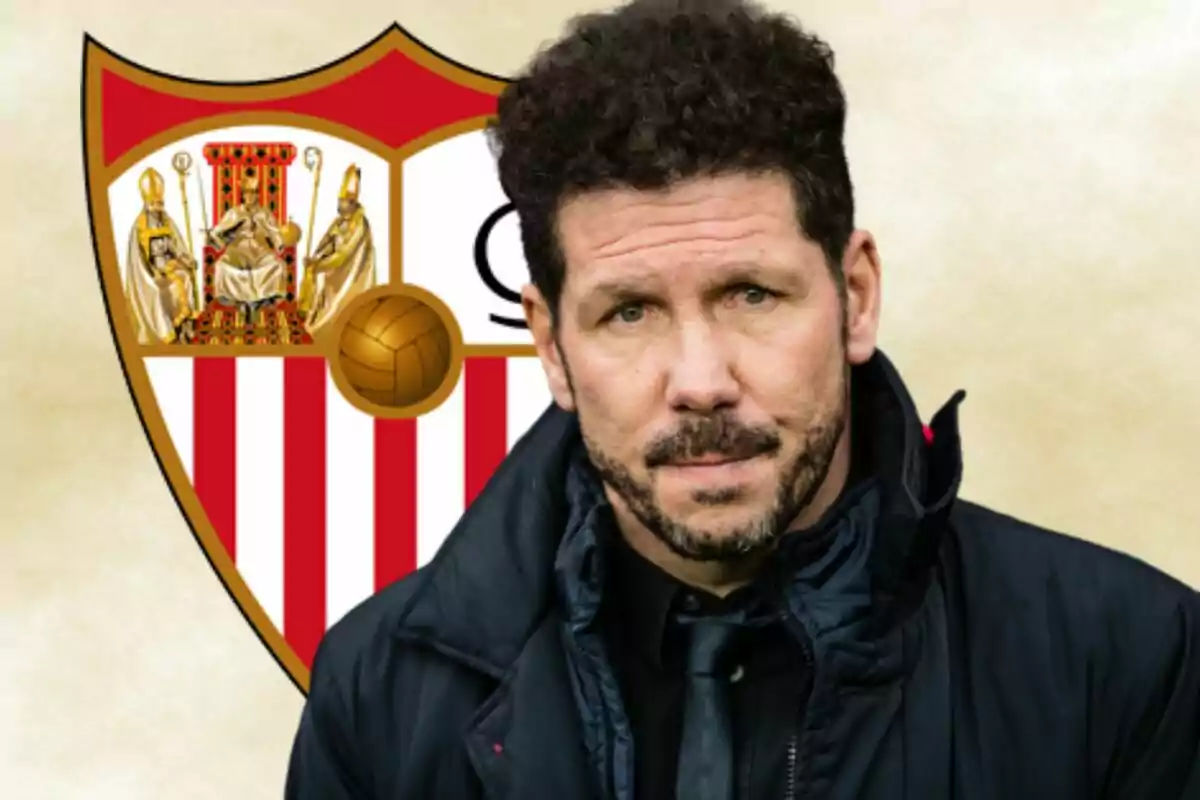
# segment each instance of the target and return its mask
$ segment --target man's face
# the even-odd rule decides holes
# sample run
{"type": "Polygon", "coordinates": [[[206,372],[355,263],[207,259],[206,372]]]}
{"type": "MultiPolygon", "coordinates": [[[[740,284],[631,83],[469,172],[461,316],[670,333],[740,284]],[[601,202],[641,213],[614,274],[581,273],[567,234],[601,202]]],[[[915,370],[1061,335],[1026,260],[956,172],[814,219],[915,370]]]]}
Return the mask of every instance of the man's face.
{"type": "Polygon", "coordinates": [[[354,200],[347,198],[340,198],[338,201],[338,213],[343,217],[349,217],[354,211],[357,205],[354,200]]]}
{"type": "Polygon", "coordinates": [[[161,200],[151,200],[146,205],[147,210],[154,215],[161,215],[164,211],[164,202],[161,200]]]}
{"type": "Polygon", "coordinates": [[[870,356],[857,342],[848,353],[844,307],[820,246],[802,235],[788,178],[772,174],[711,177],[686,181],[660,193],[621,189],[590,192],[563,203],[556,223],[566,268],[557,336],[528,301],[526,307],[557,403],[577,412],[586,445],[618,515],[643,526],[680,555],[701,561],[734,558],[765,549],[807,508],[826,478],[848,420],[848,365],[870,356]]]}
{"type": "Polygon", "coordinates": [[[247,207],[252,208],[257,207],[259,200],[257,189],[243,189],[243,201],[247,207]]]}

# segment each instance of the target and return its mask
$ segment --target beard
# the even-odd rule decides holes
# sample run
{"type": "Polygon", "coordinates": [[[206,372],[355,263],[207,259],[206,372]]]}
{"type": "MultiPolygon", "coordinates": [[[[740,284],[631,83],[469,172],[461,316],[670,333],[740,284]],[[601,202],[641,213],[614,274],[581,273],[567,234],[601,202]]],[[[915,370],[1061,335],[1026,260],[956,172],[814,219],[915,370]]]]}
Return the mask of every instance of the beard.
{"type": "MultiPolygon", "coordinates": [[[[849,413],[849,365],[845,365],[834,403],[828,409],[820,409],[809,425],[798,452],[781,465],[772,503],[754,518],[739,525],[718,529],[693,527],[667,513],[656,498],[651,479],[641,480],[624,464],[607,454],[597,442],[589,438],[581,419],[584,445],[601,479],[622,499],[637,520],[676,555],[694,561],[734,561],[771,549],[786,531],[788,525],[806,509],[826,480],[849,413]]],[[[653,441],[642,457],[648,470],[678,460],[712,454],[735,459],[777,454],[782,443],[777,432],[771,428],[745,425],[730,414],[722,413],[687,420],[668,435],[653,441]]],[[[714,491],[694,490],[691,497],[697,504],[715,507],[735,502],[743,494],[737,487],[714,491]]]]}

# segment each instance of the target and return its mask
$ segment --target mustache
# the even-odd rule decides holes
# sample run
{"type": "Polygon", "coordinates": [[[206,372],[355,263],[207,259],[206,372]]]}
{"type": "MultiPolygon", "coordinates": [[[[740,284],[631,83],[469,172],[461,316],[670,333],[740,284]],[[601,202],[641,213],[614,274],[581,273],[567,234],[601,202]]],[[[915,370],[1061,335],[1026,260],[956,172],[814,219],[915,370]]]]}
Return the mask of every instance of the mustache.
{"type": "Polygon", "coordinates": [[[652,468],[676,462],[713,455],[731,459],[745,459],[774,452],[779,448],[781,443],[778,434],[771,429],[744,425],[731,416],[723,415],[689,419],[680,424],[674,431],[654,441],[646,450],[645,459],[646,466],[652,468]]]}

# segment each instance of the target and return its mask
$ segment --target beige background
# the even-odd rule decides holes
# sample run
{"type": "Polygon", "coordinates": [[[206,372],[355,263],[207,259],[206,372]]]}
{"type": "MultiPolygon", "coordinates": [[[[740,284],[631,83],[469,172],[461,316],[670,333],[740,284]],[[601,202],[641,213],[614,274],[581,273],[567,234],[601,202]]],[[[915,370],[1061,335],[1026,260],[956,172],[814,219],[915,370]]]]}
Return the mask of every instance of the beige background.
{"type": "MultiPolygon", "coordinates": [[[[1195,502],[1194,453],[1200,445],[1200,372],[1190,360],[1200,336],[1200,280],[1194,260],[1200,192],[1200,4],[1111,1],[1101,13],[1082,0],[991,0],[968,11],[896,0],[847,4],[796,0],[788,6],[834,45],[851,102],[848,144],[863,223],[877,234],[885,261],[884,346],[904,371],[926,415],[964,386],[965,495],[1029,519],[1125,549],[1200,587],[1200,505],[1195,502]]],[[[13,798],[280,798],[286,759],[302,699],[221,590],[160,477],[123,382],[102,306],[88,231],[80,150],[79,90],[83,30],[137,62],[178,75],[233,80],[276,77],[334,60],[374,36],[394,19],[450,56],[501,75],[514,69],[573,12],[593,4],[577,0],[482,0],[211,3],[41,0],[4,4],[0,77],[3,250],[0,313],[1,492],[6,513],[0,556],[0,795],[13,798]]]]}

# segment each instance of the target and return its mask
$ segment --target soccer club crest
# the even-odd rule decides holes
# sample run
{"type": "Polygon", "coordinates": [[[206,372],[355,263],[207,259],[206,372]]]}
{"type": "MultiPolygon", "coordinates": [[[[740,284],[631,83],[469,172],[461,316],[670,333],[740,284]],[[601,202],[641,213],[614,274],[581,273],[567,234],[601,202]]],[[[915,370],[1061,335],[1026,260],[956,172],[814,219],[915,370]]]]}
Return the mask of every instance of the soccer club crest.
{"type": "Polygon", "coordinates": [[[359,51],[309,73],[260,83],[214,83],[163,75],[116,55],[89,37],[84,42],[83,116],[87,190],[101,288],[132,396],[164,475],[215,571],[259,636],[302,691],[307,691],[312,658],[323,633],[357,603],[429,560],[508,451],[551,401],[521,315],[517,290],[527,278],[516,220],[503,194],[483,130],[503,83],[442,58],[395,25],[359,51]]]}

